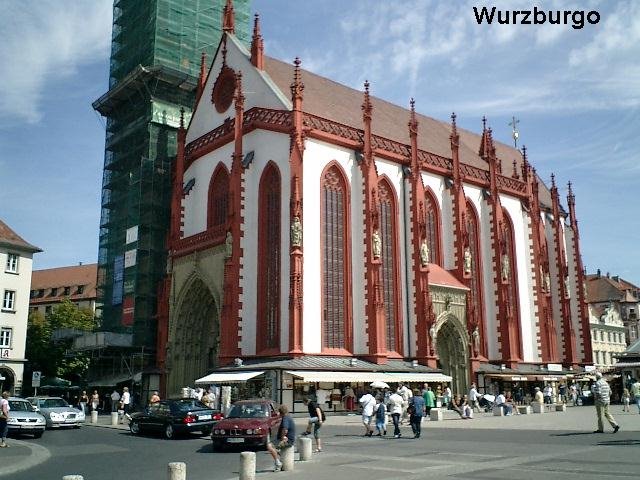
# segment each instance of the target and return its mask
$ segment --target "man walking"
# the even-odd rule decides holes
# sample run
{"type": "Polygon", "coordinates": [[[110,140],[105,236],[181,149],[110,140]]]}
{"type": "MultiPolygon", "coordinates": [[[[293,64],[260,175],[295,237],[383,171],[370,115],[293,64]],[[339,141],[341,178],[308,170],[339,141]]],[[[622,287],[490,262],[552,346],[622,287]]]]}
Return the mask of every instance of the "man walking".
{"type": "Polygon", "coordinates": [[[422,395],[425,403],[425,415],[429,418],[431,409],[435,407],[435,396],[433,392],[429,386],[425,384],[425,388],[422,395]]]}
{"type": "Polygon", "coordinates": [[[596,381],[592,388],[592,392],[594,397],[598,425],[598,429],[594,433],[604,433],[602,415],[608,420],[613,430],[614,435],[619,430],[619,426],[609,411],[610,397],[610,387],[607,381],[602,376],[602,372],[596,372],[596,381]]]}
{"type": "Polygon", "coordinates": [[[365,428],[365,436],[372,436],[373,432],[373,428],[371,424],[371,421],[376,403],[375,398],[368,392],[358,400],[362,407],[362,422],[365,428]]]}
{"type": "Polygon", "coordinates": [[[479,400],[479,394],[477,390],[476,385],[477,384],[473,383],[472,382],[468,397],[471,410],[480,413],[479,400]]]}
{"type": "Polygon", "coordinates": [[[394,438],[399,438],[401,435],[399,426],[400,424],[400,417],[403,411],[403,398],[397,393],[392,393],[389,397],[389,409],[392,419],[394,427],[394,438]]]}
{"type": "Polygon", "coordinates": [[[423,398],[420,394],[417,388],[413,393],[408,410],[410,415],[410,423],[412,430],[414,434],[414,438],[420,438],[421,432],[421,424],[425,407],[425,403],[423,398]]]}
{"type": "Polygon", "coordinates": [[[322,445],[320,437],[320,430],[324,420],[322,411],[318,404],[307,397],[303,397],[303,404],[308,408],[309,418],[306,431],[301,434],[304,436],[310,434],[313,426],[313,433],[316,443],[316,453],[322,452],[322,445]]]}
{"type": "Polygon", "coordinates": [[[636,404],[638,408],[638,412],[640,415],[640,381],[636,380],[631,386],[631,393],[633,400],[636,404]]]}

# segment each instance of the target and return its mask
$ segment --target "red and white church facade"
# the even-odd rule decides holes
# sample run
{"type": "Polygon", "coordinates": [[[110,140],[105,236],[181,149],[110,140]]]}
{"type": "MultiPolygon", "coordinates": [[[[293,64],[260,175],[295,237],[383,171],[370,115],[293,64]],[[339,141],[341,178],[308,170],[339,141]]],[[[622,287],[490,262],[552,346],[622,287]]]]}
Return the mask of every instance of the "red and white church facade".
{"type": "Polygon", "coordinates": [[[549,364],[560,365],[565,372],[593,363],[574,198],[569,185],[568,212],[563,209],[553,177],[550,190],[540,179],[525,153],[494,141],[484,118],[480,135],[457,128],[455,114],[448,123],[417,114],[413,99],[408,110],[371,96],[368,82],[360,92],[301,69],[298,59],[293,66],[265,56],[257,16],[250,51],[234,36],[232,7],[225,9],[225,34],[209,69],[202,67],[196,105],[187,128],[180,128],[175,166],[167,276],[161,288],[158,322],[158,363],[164,373],[164,391],[171,394],[214,370],[227,371],[254,363],[264,370],[271,362],[325,365],[321,370],[346,371],[369,366],[376,371],[440,371],[453,377],[454,390],[462,391],[482,373],[501,372],[525,375],[544,371],[549,364]]]}

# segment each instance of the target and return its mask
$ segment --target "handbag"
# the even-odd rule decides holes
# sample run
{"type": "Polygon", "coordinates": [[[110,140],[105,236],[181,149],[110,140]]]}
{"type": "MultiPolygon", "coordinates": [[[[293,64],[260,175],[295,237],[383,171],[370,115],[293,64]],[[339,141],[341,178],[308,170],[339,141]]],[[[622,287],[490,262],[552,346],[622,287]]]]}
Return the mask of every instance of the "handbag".
{"type": "Polygon", "coordinates": [[[5,413],[3,412],[5,411],[0,411],[0,420],[6,420],[8,419],[8,415],[5,413]]]}

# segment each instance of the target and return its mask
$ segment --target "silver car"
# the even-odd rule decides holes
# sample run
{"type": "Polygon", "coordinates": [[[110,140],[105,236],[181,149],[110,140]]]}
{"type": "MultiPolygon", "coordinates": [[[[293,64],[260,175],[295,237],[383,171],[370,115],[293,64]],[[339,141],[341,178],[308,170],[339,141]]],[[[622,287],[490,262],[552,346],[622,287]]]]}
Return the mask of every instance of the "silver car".
{"type": "Polygon", "coordinates": [[[68,426],[78,428],[85,422],[85,415],[82,411],[72,407],[62,398],[58,397],[46,397],[30,397],[26,399],[46,418],[46,425],[48,428],[55,427],[63,427],[68,426]]]}
{"type": "Polygon", "coordinates": [[[39,413],[35,412],[31,403],[25,399],[16,397],[11,397],[8,399],[10,410],[7,422],[9,433],[18,434],[30,434],[39,439],[44,433],[46,426],[46,420],[44,416],[39,413]]]}

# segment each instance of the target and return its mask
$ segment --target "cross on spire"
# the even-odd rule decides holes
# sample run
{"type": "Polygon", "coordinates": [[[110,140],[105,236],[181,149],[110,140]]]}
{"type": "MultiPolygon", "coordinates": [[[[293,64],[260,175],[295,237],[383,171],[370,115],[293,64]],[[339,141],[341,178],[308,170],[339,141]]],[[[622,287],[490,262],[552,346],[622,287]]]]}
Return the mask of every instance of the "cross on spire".
{"type": "Polygon", "coordinates": [[[517,124],[520,122],[514,115],[511,122],[508,125],[512,127],[512,137],[514,141],[514,146],[517,150],[517,144],[519,136],[519,132],[517,129],[517,124]]]}

